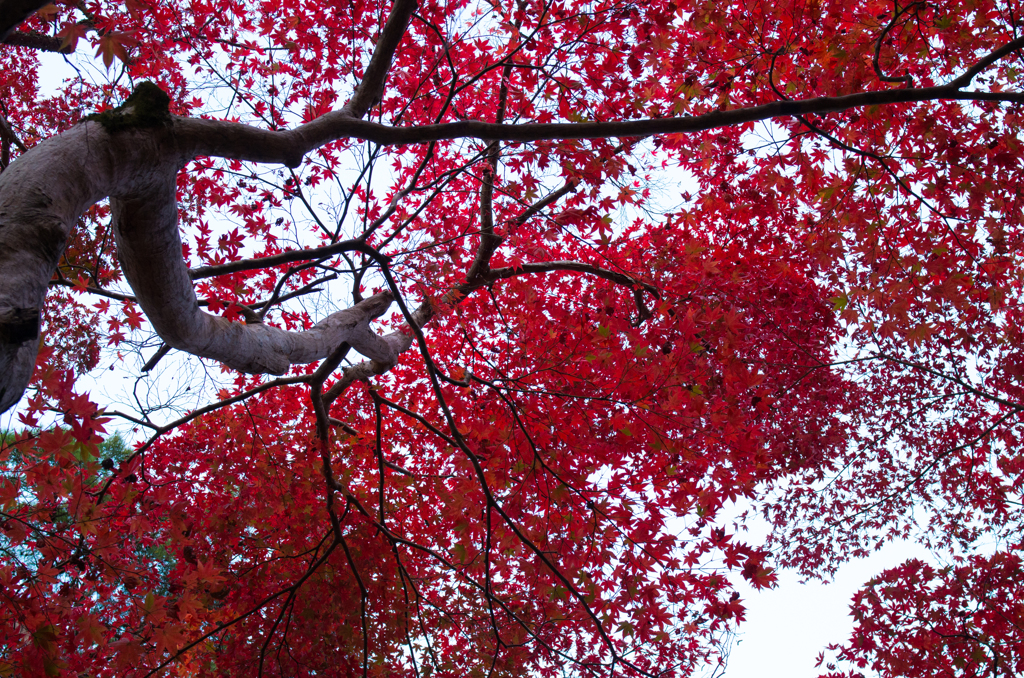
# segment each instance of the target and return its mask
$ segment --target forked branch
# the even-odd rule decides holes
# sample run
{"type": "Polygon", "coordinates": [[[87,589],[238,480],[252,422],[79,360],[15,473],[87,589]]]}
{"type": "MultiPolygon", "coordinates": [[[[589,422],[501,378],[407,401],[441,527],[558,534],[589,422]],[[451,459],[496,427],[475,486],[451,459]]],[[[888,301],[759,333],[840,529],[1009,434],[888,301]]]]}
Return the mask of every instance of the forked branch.
{"type": "MultiPolygon", "coordinates": [[[[770,118],[839,111],[857,107],[937,100],[980,100],[1024,103],[1024,93],[963,91],[978,73],[1024,46],[1022,37],[990,53],[946,86],[865,92],[844,96],[782,101],[695,116],[594,123],[508,124],[471,121],[399,128],[359,119],[382,89],[384,77],[415,8],[414,0],[399,0],[392,9],[364,78],[347,107],[290,131],[270,131],[235,123],[163,116],[111,133],[97,121],[87,121],[30,149],[0,175],[0,324],[0,412],[18,401],[29,380],[38,346],[40,316],[45,294],[70,234],[80,215],[97,201],[110,196],[121,266],[144,311],[166,344],[247,372],[283,373],[293,364],[324,359],[343,341],[372,361],[346,371],[346,378],[364,378],[388,368],[410,344],[411,336],[402,330],[381,338],[369,330],[369,322],[386,311],[393,297],[383,293],[329,317],[307,332],[288,332],[262,324],[232,323],[200,311],[191,278],[252,267],[257,261],[190,273],[182,260],[175,197],[176,173],[192,160],[202,155],[297,166],[307,152],[340,138],[364,139],[383,144],[409,144],[459,138],[525,142],[549,139],[631,137],[693,132],[770,118]]],[[[461,294],[518,271],[487,271],[480,266],[461,294]]],[[[362,241],[327,246],[333,249],[360,249],[385,269],[388,261],[362,241]]],[[[411,315],[414,335],[433,313],[428,304],[411,315]]],[[[309,253],[288,253],[261,265],[285,263],[308,257],[309,253]]],[[[639,290],[629,276],[606,272],[601,276],[639,290]]],[[[565,270],[596,271],[569,267],[572,262],[552,262],[565,270]]],[[[21,4],[0,2],[0,20],[6,8],[21,4]]]]}
{"type": "Polygon", "coordinates": [[[112,222],[121,266],[139,304],[166,345],[203,357],[214,359],[242,372],[284,374],[292,364],[319,361],[345,342],[374,361],[393,362],[398,346],[372,333],[368,324],[387,310],[393,299],[385,292],[331,315],[306,332],[288,332],[266,324],[234,323],[201,311],[185,261],[177,225],[176,174],[194,155],[175,138],[169,116],[167,124],[110,133],[98,122],[87,122],[37,145],[0,175],[0,293],[0,411],[17,402],[28,383],[38,347],[40,316],[45,294],[71,232],[81,214],[101,198],[110,196],[112,222]]]}

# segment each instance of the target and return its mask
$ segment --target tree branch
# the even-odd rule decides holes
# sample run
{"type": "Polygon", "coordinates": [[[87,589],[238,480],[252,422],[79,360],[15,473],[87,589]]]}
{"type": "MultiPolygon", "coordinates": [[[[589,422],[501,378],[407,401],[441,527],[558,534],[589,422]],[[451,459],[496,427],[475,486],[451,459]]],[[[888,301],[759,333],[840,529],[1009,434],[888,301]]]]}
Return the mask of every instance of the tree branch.
{"type": "MultiPolygon", "coordinates": [[[[483,173],[480,192],[480,240],[476,255],[467,272],[467,280],[471,281],[486,273],[489,269],[489,262],[497,248],[501,245],[503,238],[494,232],[494,219],[493,204],[494,184],[501,155],[501,144],[496,140],[488,145],[485,155],[486,164],[483,173]]],[[[502,74],[499,86],[497,110],[494,121],[499,124],[504,123],[508,93],[508,85],[512,68],[511,63],[506,63],[502,70],[502,74]]],[[[518,33],[521,20],[517,17],[514,27],[518,33]]]]}
{"type": "Polygon", "coordinates": [[[480,195],[480,240],[475,257],[467,272],[467,280],[472,281],[487,273],[491,257],[502,242],[502,238],[494,232],[493,215],[493,196],[498,144],[494,142],[488,150],[486,163],[483,174],[480,195]]]}
{"type": "Polygon", "coordinates": [[[884,28],[876,41],[874,54],[872,62],[874,71],[881,81],[892,83],[903,83],[908,87],[913,87],[913,77],[908,73],[903,76],[897,77],[885,75],[880,64],[881,50],[884,39],[895,26],[902,15],[924,3],[916,2],[902,8],[897,7],[891,20],[888,25],[884,28]]]}
{"type": "Polygon", "coordinates": [[[961,89],[970,85],[974,77],[975,77],[997,61],[1024,47],[1024,37],[1020,37],[993,51],[980,60],[960,76],[948,84],[948,87],[955,89],[961,89]]]}
{"type": "Polygon", "coordinates": [[[98,200],[110,195],[112,223],[122,270],[142,310],[167,345],[203,357],[214,359],[242,372],[282,374],[293,364],[319,361],[344,342],[372,360],[394,362],[395,346],[370,331],[369,322],[387,311],[393,299],[385,292],[330,316],[305,332],[290,332],[264,324],[236,323],[202,312],[181,253],[181,241],[177,226],[176,174],[191,156],[180,147],[169,124],[109,133],[97,122],[88,122],[37,145],[0,174],[0,269],[6,272],[0,279],[0,411],[6,410],[19,400],[32,372],[38,347],[40,314],[48,285],[79,216],[98,200]]]}
{"type": "Polygon", "coordinates": [[[175,117],[174,128],[181,138],[192,143],[196,156],[213,156],[257,162],[280,163],[293,167],[298,165],[305,154],[323,145],[342,138],[359,139],[385,145],[407,145],[454,139],[474,139],[516,142],[621,137],[639,138],[657,135],[691,133],[774,118],[845,111],[854,108],[943,100],[1024,103],[1024,92],[965,92],[951,84],[924,88],[872,91],[834,97],[779,101],[743,108],[712,112],[695,116],[656,118],[613,122],[504,124],[469,121],[406,127],[397,127],[356,119],[340,111],[329,113],[316,120],[289,131],[262,130],[239,123],[175,117]]]}
{"type": "Polygon", "coordinates": [[[378,40],[363,77],[352,97],[339,113],[356,118],[362,118],[369,109],[379,101],[383,93],[385,79],[390,69],[395,52],[408,26],[410,20],[417,7],[417,0],[396,0],[378,40]]]}
{"type": "Polygon", "coordinates": [[[570,271],[590,274],[630,288],[639,287],[658,297],[658,290],[653,286],[635,279],[625,274],[619,273],[581,262],[571,261],[549,261],[551,262],[528,263],[516,268],[508,267],[491,270],[487,276],[487,283],[524,275],[562,271],[570,271]]]}
{"type": "Polygon", "coordinates": [[[292,251],[266,257],[241,260],[218,265],[197,267],[189,270],[189,275],[192,280],[197,280],[241,271],[261,269],[282,265],[299,261],[306,261],[324,258],[345,252],[353,251],[380,254],[362,240],[347,240],[316,248],[292,251]]]}
{"type": "Polygon", "coordinates": [[[15,145],[20,151],[25,152],[28,150],[26,146],[14,132],[6,118],[0,113],[0,138],[9,141],[15,145]]]}
{"type": "Polygon", "coordinates": [[[48,4],[52,0],[0,0],[0,40],[6,39],[16,27],[29,18],[32,14],[48,4]]]}
{"type": "Polygon", "coordinates": [[[556,202],[566,195],[576,190],[577,184],[574,179],[568,179],[562,187],[550,193],[542,199],[531,205],[512,222],[518,225],[524,224],[531,218],[550,205],[556,202]]]}
{"type": "MultiPolygon", "coordinates": [[[[476,290],[498,281],[524,275],[552,272],[567,271],[590,274],[630,288],[637,299],[638,309],[641,321],[651,316],[650,311],[644,306],[640,297],[641,289],[659,298],[658,288],[626,275],[581,262],[569,261],[555,261],[525,264],[518,268],[506,267],[490,270],[485,275],[450,290],[443,298],[443,303],[454,304],[476,290]]],[[[383,337],[395,347],[395,357],[393,362],[365,361],[344,369],[339,380],[324,393],[324,400],[328,407],[338,397],[355,381],[368,381],[373,376],[383,374],[396,365],[399,355],[413,345],[413,332],[420,330],[432,319],[437,310],[428,301],[411,313],[410,317],[415,324],[414,328],[408,326],[383,337]]]]}
{"type": "Polygon", "coordinates": [[[143,373],[148,372],[155,368],[159,361],[170,352],[171,348],[165,343],[160,345],[160,346],[154,355],[145,363],[141,369],[143,373]]]}
{"type": "Polygon", "coordinates": [[[68,54],[74,52],[74,47],[69,44],[65,44],[61,39],[35,31],[13,31],[0,41],[4,44],[12,46],[29,48],[41,51],[68,54]]]}

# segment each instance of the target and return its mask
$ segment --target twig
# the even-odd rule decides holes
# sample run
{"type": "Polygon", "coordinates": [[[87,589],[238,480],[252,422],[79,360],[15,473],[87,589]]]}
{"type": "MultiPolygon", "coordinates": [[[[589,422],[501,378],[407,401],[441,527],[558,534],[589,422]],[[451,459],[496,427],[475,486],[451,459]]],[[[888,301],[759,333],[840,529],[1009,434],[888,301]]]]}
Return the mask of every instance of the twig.
{"type": "Polygon", "coordinates": [[[886,36],[895,26],[900,17],[915,8],[925,3],[915,2],[902,9],[896,5],[893,17],[887,26],[884,28],[876,41],[875,50],[872,61],[873,68],[880,80],[884,82],[895,83],[903,83],[908,87],[913,87],[914,78],[908,73],[901,77],[886,76],[883,72],[880,66],[880,55],[882,44],[886,36]]]}

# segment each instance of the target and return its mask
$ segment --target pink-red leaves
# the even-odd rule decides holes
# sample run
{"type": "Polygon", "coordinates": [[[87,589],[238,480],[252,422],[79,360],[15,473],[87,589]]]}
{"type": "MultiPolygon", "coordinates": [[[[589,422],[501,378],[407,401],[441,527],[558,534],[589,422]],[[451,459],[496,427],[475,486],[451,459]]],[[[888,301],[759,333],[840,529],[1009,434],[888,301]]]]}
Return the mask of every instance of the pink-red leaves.
{"type": "Polygon", "coordinates": [[[105,67],[109,69],[112,64],[115,57],[123,62],[127,62],[128,58],[127,47],[134,44],[134,39],[126,33],[109,32],[100,36],[97,41],[96,56],[102,58],[105,67]]]}
{"type": "MultiPolygon", "coordinates": [[[[125,295],[107,205],[87,211],[64,249],[45,309],[36,379],[0,455],[3,543],[0,643],[14,654],[0,670],[131,676],[170,668],[183,674],[298,675],[514,675],[692,673],[718,661],[745,608],[726,582],[734,572],[757,588],[773,587],[780,564],[820,577],[883,540],[916,536],[941,548],[1018,540],[1023,362],[1021,256],[1024,240],[1017,51],[985,63],[971,85],[997,101],[937,100],[838,109],[671,135],[500,142],[445,133],[431,143],[365,143],[345,133],[446,125],[606,122],[704,115],[822,97],[924,91],[955,79],[1017,35],[1013,15],[990,1],[897,7],[885,2],[418,3],[367,115],[371,128],[336,115],[362,78],[395,3],[215,2],[66,3],[47,8],[26,27],[72,48],[85,37],[115,81],[77,81],[55,96],[41,94],[30,48],[4,45],[0,80],[4,117],[26,148],[124,100],[130,82],[153,79],[170,93],[175,112],[281,131],[321,118],[292,138],[332,138],[291,169],[209,157],[191,161],[177,176],[181,252],[191,266],[212,266],[355,240],[380,252],[338,251],[196,278],[199,308],[223,319],[307,330],[357,297],[393,284],[409,313],[431,316],[397,364],[367,363],[350,351],[316,391],[309,383],[267,388],[265,377],[229,372],[170,352],[143,374],[162,342],[125,295]],[[110,407],[141,446],[103,458],[104,420],[80,379],[102,364],[137,387],[110,407]],[[734,502],[752,502],[776,528],[768,547],[745,544],[725,518],[734,502]],[[466,281],[484,236],[495,248],[482,278],[466,281]],[[310,398],[336,384],[344,392],[318,410],[310,398]]],[[[858,631],[837,653],[886,675],[973,675],[991,659],[1017,670],[1016,608],[1015,555],[965,557],[946,571],[914,564],[883,575],[856,600],[858,631]]],[[[397,312],[370,324],[379,333],[412,331],[397,312]]],[[[293,367],[286,380],[316,374],[313,366],[293,367]]]]}

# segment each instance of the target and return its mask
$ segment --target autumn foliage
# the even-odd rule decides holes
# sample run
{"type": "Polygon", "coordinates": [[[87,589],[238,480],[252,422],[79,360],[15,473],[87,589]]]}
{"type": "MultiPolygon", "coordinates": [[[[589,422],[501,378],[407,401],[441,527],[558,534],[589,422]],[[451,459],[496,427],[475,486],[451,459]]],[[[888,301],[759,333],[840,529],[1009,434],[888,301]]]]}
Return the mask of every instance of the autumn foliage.
{"type": "Polygon", "coordinates": [[[163,346],[122,277],[106,202],[83,213],[50,285],[34,379],[18,407],[5,415],[0,458],[0,676],[692,676],[716,670],[745,614],[731,580],[772,587],[780,566],[817,578],[893,539],[915,539],[933,552],[934,562],[910,561],[869,581],[851,604],[857,627],[822,655],[823,676],[1012,676],[1024,671],[1022,523],[1024,377],[1021,9],[1014,0],[900,4],[873,0],[670,1],[379,2],[88,0],[43,6],[0,44],[0,167],[98,111],[113,109],[147,79],[169,93],[173,115],[233,121],[266,130],[287,130],[339,109],[372,77],[385,83],[357,132],[323,143],[294,168],[201,156],[177,175],[182,248],[203,310],[236,322],[306,330],[332,312],[388,289],[397,302],[373,327],[414,338],[395,365],[365,362],[344,344],[327,359],[277,377],[238,373],[163,346]],[[41,87],[40,51],[64,52],[80,71],[55,92],[41,87]],[[767,543],[747,543],[736,505],[772,524],[767,543]],[[369,55],[393,38],[394,55],[379,73],[369,55]],[[474,121],[503,124],[500,141],[475,130],[474,121]],[[407,128],[419,135],[414,144],[386,135],[407,128]]]}

